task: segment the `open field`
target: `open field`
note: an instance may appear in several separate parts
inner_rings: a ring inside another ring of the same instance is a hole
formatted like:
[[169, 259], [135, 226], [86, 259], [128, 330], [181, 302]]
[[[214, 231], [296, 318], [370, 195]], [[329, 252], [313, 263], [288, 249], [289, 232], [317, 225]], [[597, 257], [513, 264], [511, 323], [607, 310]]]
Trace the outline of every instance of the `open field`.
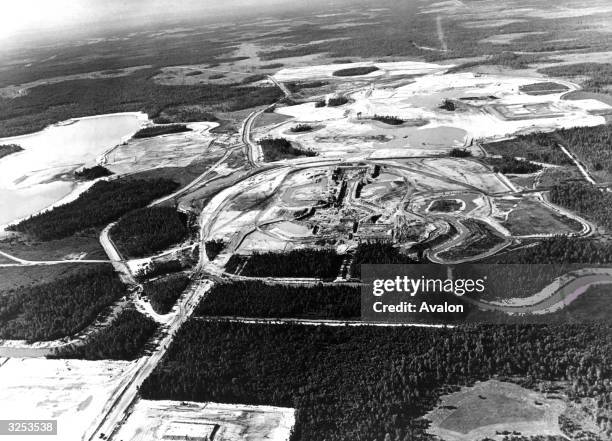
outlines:
[[217, 127], [219, 123], [202, 122], [187, 124], [191, 131], [175, 134], [167, 134], [160, 137], [137, 139], [132, 139], [119, 145], [104, 155], [102, 162], [108, 169], [118, 174], [133, 173], [155, 168], [176, 167], [185, 167], [197, 161], [205, 161], [211, 165], [221, 158], [225, 152], [223, 145], [217, 145], [213, 142], [215, 138], [210, 132], [212, 128]]
[[505, 227], [515, 236], [532, 235], [541, 235], [564, 234], [579, 233], [582, 229], [582, 225], [578, 222], [552, 210], [548, 206], [544, 205], [536, 198], [524, 197], [506, 215], [506, 220], [501, 224]]
[[58, 419], [58, 431], [56, 436], [46, 436], [48, 440], [65, 441], [80, 441], [86, 430], [99, 417], [106, 405], [113, 390], [121, 383], [125, 381], [134, 364], [129, 362], [31, 359], [8, 358], [0, 365], [0, 400], [11, 405], [3, 407], [3, 415], [8, 419], [22, 419], [26, 416], [32, 419]]
[[471, 387], [464, 387], [460, 391], [441, 397], [438, 407], [424, 416], [433, 423], [427, 432], [447, 441], [470, 441], [488, 437], [492, 438], [500, 432], [520, 433], [521, 436], [534, 436], [539, 435], [564, 436], [559, 426], [558, 419], [565, 409], [565, 403], [559, 399], [548, 399], [545, 395], [521, 387], [515, 384], [493, 380], [479, 382]]
[[274, 441], [288, 441], [295, 418], [293, 409], [280, 407], [239, 405], [233, 404], [138, 400], [129, 418], [117, 433], [117, 439], [136, 441], [144, 441], [168, 439], [186, 439], [202, 441], [208, 440], [223, 441], [258, 441], [264, 439]]

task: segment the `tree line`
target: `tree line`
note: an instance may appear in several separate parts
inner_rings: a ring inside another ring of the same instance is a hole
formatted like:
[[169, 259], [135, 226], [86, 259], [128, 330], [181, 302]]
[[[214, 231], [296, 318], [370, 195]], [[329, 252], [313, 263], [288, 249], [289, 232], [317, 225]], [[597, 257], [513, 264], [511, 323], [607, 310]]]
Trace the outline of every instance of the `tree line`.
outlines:
[[363, 242], [359, 244], [354, 253], [350, 268], [351, 277], [356, 278], [361, 278], [361, 264], [405, 264], [416, 263], [415, 260], [401, 253], [397, 247], [390, 242], [384, 241], [373, 241], [371, 242]]
[[11, 154], [23, 151], [22, 147], [16, 144], [7, 144], [3, 145], [0, 145], [0, 158], [2, 158]]
[[164, 125], [150, 126], [142, 128], [136, 132], [132, 137], [137, 139], [141, 138], [146, 138], [158, 136], [166, 134], [171, 134], [184, 132], [192, 130], [184, 124], [166, 124]]
[[486, 162], [493, 167], [493, 171], [505, 174], [527, 174], [534, 173], [542, 169], [541, 165], [530, 162], [526, 160], [520, 160], [510, 156], [503, 156], [500, 158], [487, 158]]
[[163, 361], [141, 387], [144, 399], [167, 399], [282, 406], [296, 408], [296, 420], [291, 440], [416, 441], [430, 439], [425, 433], [428, 423], [421, 417], [437, 405], [439, 397], [460, 387], [493, 378], [513, 378], [527, 388], [547, 381], [566, 381], [571, 385], [563, 391], [571, 399], [593, 397], [602, 416], [611, 410], [610, 391], [612, 342], [610, 324], [546, 326], [461, 326], [453, 329], [307, 326], [295, 325], [259, 325], [225, 322], [203, 322], [193, 318], [182, 327]]
[[291, 142], [284, 138], [262, 138], [259, 142], [264, 155], [265, 161], [270, 162], [286, 159], [290, 159], [302, 156], [312, 157], [313, 156], [317, 156], [317, 153], [313, 151], [296, 148], [293, 146]]
[[103, 309], [126, 294], [126, 289], [115, 273], [111, 265], [103, 264], [85, 266], [82, 271], [50, 282], [11, 290], [0, 296], [0, 339], [25, 339], [30, 341], [51, 340], [76, 334], [92, 322]]
[[157, 327], [156, 322], [133, 309], [125, 309], [106, 327], [93, 335], [87, 338], [85, 342], [59, 349], [47, 358], [96, 360], [132, 360], [144, 354], [146, 344], [156, 331]]
[[598, 224], [608, 230], [612, 229], [612, 194], [605, 191], [585, 182], [565, 182], [552, 187], [550, 193], [550, 199], [553, 203], [569, 209]]
[[253, 277], [312, 277], [324, 279], [334, 278], [338, 275], [344, 256], [338, 254], [333, 250], [327, 249], [323, 250], [303, 249], [281, 253], [271, 252], [255, 253], [250, 256], [233, 255], [225, 268], [237, 270], [240, 266], [242, 269], [239, 275]]
[[298, 285], [268, 284], [260, 281], [236, 281], [227, 283], [216, 284], [196, 309], [195, 314], [203, 316], [230, 316], [276, 318], [288, 317], [305, 318], [353, 319], [360, 317], [360, 288], [346, 285], [316, 285], [312, 286]]
[[80, 170], [75, 171], [74, 174], [77, 179], [88, 181], [91, 180], [112, 175], [113, 173], [105, 167], [100, 165], [96, 165], [90, 168], [85, 167]]
[[142, 207], [154, 200], [175, 190], [179, 184], [167, 179], [136, 179], [124, 178], [110, 181], [99, 181], [73, 201], [36, 215], [8, 227], [9, 230], [25, 233], [44, 241], [63, 238], [88, 228], [97, 227], [110, 223], [129, 211]]
[[154, 311], [160, 314], [166, 314], [170, 312], [174, 306], [177, 300], [190, 283], [190, 277], [183, 273], [179, 273], [147, 282], [143, 286], [143, 296], [147, 297]]
[[186, 216], [182, 213], [177, 212], [174, 207], [158, 206], [156, 207], [147, 207], [130, 212], [122, 217], [113, 227], [110, 232], [112, 238], [122, 254], [131, 257], [141, 257], [153, 255], [184, 239], [188, 233]]

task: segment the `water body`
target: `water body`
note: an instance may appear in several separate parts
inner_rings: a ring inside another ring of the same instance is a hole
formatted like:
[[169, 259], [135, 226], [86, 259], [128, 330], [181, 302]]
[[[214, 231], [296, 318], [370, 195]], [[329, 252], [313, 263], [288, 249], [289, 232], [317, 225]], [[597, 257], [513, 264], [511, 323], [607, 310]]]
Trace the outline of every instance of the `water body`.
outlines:
[[87, 184], [74, 182], [71, 175], [73, 171], [83, 166], [93, 166], [100, 155], [129, 137], [138, 130], [147, 119], [145, 114], [133, 112], [103, 115], [70, 120], [48, 127], [41, 131], [31, 134], [7, 138], [0, 138], [0, 144], [18, 144], [25, 150], [0, 159], [0, 225], [4, 225], [38, 212], [70, 196], [76, 196]]

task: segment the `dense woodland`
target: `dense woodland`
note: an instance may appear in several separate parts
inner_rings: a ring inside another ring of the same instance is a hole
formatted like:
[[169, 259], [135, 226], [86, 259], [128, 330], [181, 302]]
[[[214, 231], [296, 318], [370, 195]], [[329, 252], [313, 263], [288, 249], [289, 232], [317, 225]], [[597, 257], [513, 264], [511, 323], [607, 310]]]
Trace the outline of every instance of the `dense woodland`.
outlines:
[[568, 65], [556, 66], [540, 69], [539, 72], [555, 77], [579, 77], [581, 78], [588, 77], [588, 80], [581, 82], [584, 90], [603, 93], [610, 93], [609, 87], [612, 83], [612, 63], [577, 63]]
[[558, 146], [556, 140], [551, 137], [548, 133], [534, 133], [526, 135], [520, 135], [513, 139], [483, 144], [483, 146], [489, 154], [510, 156], [524, 158], [531, 161], [540, 162], [558, 165], [569, 165], [573, 164], [570, 158], [568, 158]]
[[205, 105], [204, 111], [231, 111], [272, 104], [282, 96], [282, 92], [275, 86], [263, 87], [245, 86], [238, 84], [227, 84], [209, 83], [197, 85], [162, 85], [155, 82], [152, 77], [158, 72], [154, 69], [143, 69], [127, 76], [110, 78], [73, 80], [43, 85], [30, 89], [28, 94], [9, 100], [0, 99], [0, 137], [15, 135], [39, 130], [50, 124], [71, 118], [126, 111], [142, 111], [148, 114], [150, 118], [155, 119], [167, 108], [176, 106]]
[[567, 182], [552, 186], [550, 193], [550, 199], [553, 203], [567, 208], [598, 224], [608, 230], [612, 230], [612, 194], [605, 191], [585, 182]]
[[100, 165], [96, 165], [90, 168], [84, 167], [83, 169], [75, 171], [74, 174], [77, 179], [89, 181], [95, 179], [112, 175], [113, 173], [105, 167]]
[[205, 243], [205, 248], [206, 254], [209, 260], [213, 260], [222, 252], [226, 245], [223, 240], [210, 240]]
[[361, 278], [361, 264], [404, 264], [417, 263], [406, 255], [400, 253], [399, 249], [390, 242], [365, 242], [359, 244], [355, 252], [350, 268], [351, 277], [356, 278]]
[[612, 125], [602, 125], [591, 127], [579, 127], [567, 129], [561, 129], [548, 133], [541, 132], [518, 136], [514, 139], [485, 144], [483, 146], [488, 153], [516, 157], [522, 157], [528, 160], [561, 165], [567, 165], [572, 164], [572, 160], [565, 155], [558, 145], [560, 143], [573, 153], [593, 172], [606, 172], [612, 175]]
[[87, 339], [85, 343], [62, 348], [47, 358], [96, 360], [133, 360], [143, 354], [147, 342], [153, 335], [157, 328], [155, 321], [132, 309], [124, 310], [113, 320], [111, 324]]
[[265, 161], [270, 162], [276, 161], [284, 159], [289, 159], [302, 156], [312, 157], [317, 155], [317, 153], [312, 151], [295, 148], [286, 138], [262, 138], [259, 142], [263, 152]]
[[486, 162], [493, 167], [493, 171], [505, 174], [527, 174], [534, 173], [542, 169], [542, 166], [525, 160], [520, 160], [510, 156], [503, 156], [500, 158], [487, 158]]
[[492, 263], [512, 263], [527, 264], [540, 263], [544, 264], [567, 263], [577, 264], [584, 263], [603, 264], [612, 263], [612, 244], [598, 242], [594, 240], [574, 238], [565, 236], [556, 236], [538, 242], [537, 245], [521, 249], [492, 258]]
[[196, 315], [207, 316], [231, 316], [277, 318], [286, 317], [305, 318], [354, 319], [360, 317], [360, 288], [346, 285], [316, 285], [312, 286], [296, 285], [268, 284], [258, 281], [238, 281], [229, 283], [216, 284], [196, 309]]
[[327, 101], [327, 106], [334, 107], [341, 106], [349, 102], [349, 99], [344, 96], [333, 96], [335, 97], [330, 97]]
[[197, 106], [171, 106], [163, 109], [163, 111], [158, 116], [153, 119], [153, 122], [157, 124], [165, 124], [181, 122], [205, 122], [203, 121], [215, 122], [219, 119], [212, 113], [202, 109]]
[[75, 201], [59, 206], [8, 227], [9, 230], [25, 233], [43, 241], [63, 238], [85, 229], [104, 225], [114, 221], [124, 214], [132, 210], [143, 207], [152, 201], [175, 190], [178, 186], [176, 182], [166, 179], [152, 179], [148, 180], [124, 178], [110, 181], [99, 181], [78, 197]]
[[568, 149], [578, 157], [581, 161], [585, 163], [590, 171], [604, 171], [610, 174], [606, 177], [610, 179], [612, 175], [612, 125], [602, 125], [591, 127], [579, 127], [568, 129], [560, 129], [550, 134], [551, 137], [558, 140]]
[[454, 148], [450, 150], [449, 155], [451, 157], [463, 158], [472, 156], [472, 153], [468, 150], [464, 148]]
[[311, 131], [313, 128], [314, 127], [308, 124], [298, 124], [290, 129], [291, 132], [298, 133]]
[[[233, 255], [226, 266], [227, 270], [241, 268], [240, 275], [254, 277], [312, 277], [326, 279], [332, 279], [338, 276], [344, 256], [338, 254], [333, 250], [321, 250], [306, 249], [302, 250], [294, 250], [284, 253], [271, 252], [261, 253], [255, 253], [250, 256], [244, 256]], [[232, 259], [241, 262], [238, 266]]]
[[151, 281], [143, 284], [143, 295], [148, 298], [154, 311], [160, 314], [166, 314], [170, 312], [183, 291], [186, 289], [190, 282], [190, 278], [186, 274], [180, 273], [157, 279]]
[[352, 67], [338, 70], [333, 72], [333, 76], [342, 77], [352, 76], [365, 75], [379, 70], [379, 68], [375, 66], [360, 66], [358, 67]]
[[405, 121], [399, 117], [386, 115], [374, 115], [373, 120], [381, 121], [382, 122], [391, 125], [400, 125], [404, 123]]
[[203, 322], [193, 318], [182, 327], [163, 361], [141, 387], [144, 399], [167, 399], [282, 406], [297, 408], [296, 422], [291, 440], [348, 440], [361, 441], [384, 440], [413, 441], [429, 439], [423, 432], [427, 425], [420, 417], [435, 406], [439, 396], [464, 385], [498, 376], [505, 378], [520, 376], [526, 386], [536, 387], [540, 380], [565, 380], [570, 382], [566, 392], [570, 397], [594, 397], [600, 408], [610, 410], [610, 357], [612, 346], [610, 325], [518, 326], [491, 326], [463, 327], [452, 329], [306, 326], [294, 325], [265, 326], [223, 322]]
[[20, 288], [3, 293], [0, 297], [0, 339], [51, 340], [75, 334], [91, 323], [102, 310], [126, 294], [125, 286], [120, 282], [111, 265], [100, 264], [98, 265], [84, 265], [81, 271], [46, 283]]
[[184, 124], [167, 124], [165, 125], [151, 126], [145, 127], [137, 131], [133, 136], [133, 138], [146, 138], [158, 136], [166, 134], [171, 134], [184, 132], [192, 130]]
[[163, 261], [155, 261], [151, 262], [147, 268], [142, 269], [135, 275], [138, 280], [143, 281], [149, 278], [160, 277], [169, 274], [175, 273], [181, 271], [184, 267], [180, 260], [176, 259], [171, 260]]
[[23, 151], [22, 147], [16, 144], [3, 144], [5, 145], [0, 145], [0, 158], [2, 158], [11, 154]]
[[110, 231], [111, 237], [124, 256], [135, 257], [141, 257], [153, 255], [184, 239], [188, 232], [186, 216], [182, 213], [177, 212], [174, 207], [159, 206], [139, 209], [131, 212], [123, 216]]

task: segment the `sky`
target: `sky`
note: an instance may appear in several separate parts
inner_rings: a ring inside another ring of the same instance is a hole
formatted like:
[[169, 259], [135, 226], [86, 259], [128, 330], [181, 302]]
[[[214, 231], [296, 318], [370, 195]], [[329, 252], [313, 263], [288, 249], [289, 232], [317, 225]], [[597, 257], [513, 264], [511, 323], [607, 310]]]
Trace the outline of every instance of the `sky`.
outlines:
[[0, 42], [14, 40], [26, 34], [30, 36], [55, 30], [62, 31], [72, 28], [85, 28], [89, 25], [102, 25], [103, 23], [124, 24], [128, 26], [132, 23], [142, 23], [143, 20], [148, 21], [195, 16], [200, 16], [204, 19], [212, 19], [216, 16], [259, 8], [264, 6], [285, 5], [297, 0], [0, 0]]

